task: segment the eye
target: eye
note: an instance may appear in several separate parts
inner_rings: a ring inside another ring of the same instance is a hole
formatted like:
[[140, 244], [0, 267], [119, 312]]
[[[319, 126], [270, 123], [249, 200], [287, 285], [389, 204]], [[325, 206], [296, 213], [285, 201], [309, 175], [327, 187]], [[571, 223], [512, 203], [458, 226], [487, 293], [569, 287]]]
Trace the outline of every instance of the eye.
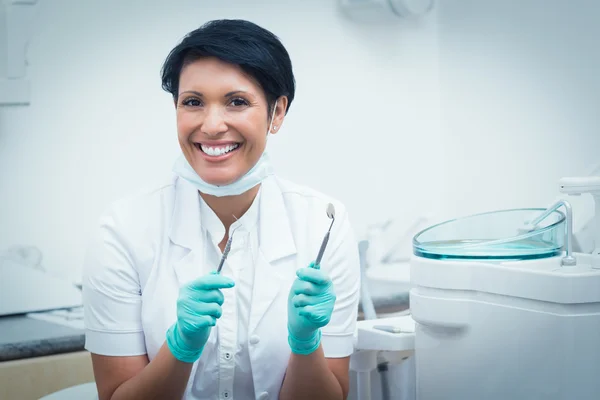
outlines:
[[248, 101], [244, 100], [246, 99], [241, 98], [237, 97], [239, 98], [233, 98], [230, 103], [232, 105], [235, 107], [240, 107], [249, 105]]
[[201, 106], [202, 104], [200, 100], [196, 98], [187, 98], [189, 99], [185, 99], [182, 103], [184, 106], [197, 107]]

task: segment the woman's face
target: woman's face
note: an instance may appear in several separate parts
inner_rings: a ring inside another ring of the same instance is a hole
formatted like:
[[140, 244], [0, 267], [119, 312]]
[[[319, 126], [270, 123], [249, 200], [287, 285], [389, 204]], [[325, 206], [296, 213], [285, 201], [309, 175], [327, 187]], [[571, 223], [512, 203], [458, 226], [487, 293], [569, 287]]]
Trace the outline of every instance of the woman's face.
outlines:
[[[179, 94], [176, 102], [178, 139], [181, 148], [187, 160], [199, 176], [206, 182], [217, 185], [224, 185], [236, 181], [255, 165], [265, 149], [269, 124], [267, 99], [260, 85], [244, 73], [239, 66], [226, 63], [216, 58], [200, 58], [190, 63], [183, 68], [180, 75]], [[287, 100], [284, 96], [278, 100], [276, 110], [273, 116], [272, 133], [276, 132], [284, 118]]]

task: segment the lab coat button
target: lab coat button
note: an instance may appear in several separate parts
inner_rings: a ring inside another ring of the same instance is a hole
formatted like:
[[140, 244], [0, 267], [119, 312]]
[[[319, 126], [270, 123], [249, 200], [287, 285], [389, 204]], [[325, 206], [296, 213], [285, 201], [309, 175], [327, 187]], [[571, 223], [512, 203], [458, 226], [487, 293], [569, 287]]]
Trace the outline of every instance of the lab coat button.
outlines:
[[250, 339], [250, 343], [254, 345], [255, 344], [259, 343], [260, 339], [257, 335], [252, 335]]
[[263, 392], [258, 396], [258, 400], [268, 400], [269, 396], [270, 395], [266, 392]]
[[231, 358], [231, 353], [227, 352], [224, 356], [226, 360], [230, 360]]
[[230, 396], [229, 392], [228, 391], [224, 391], [223, 394], [223, 398], [229, 398]]

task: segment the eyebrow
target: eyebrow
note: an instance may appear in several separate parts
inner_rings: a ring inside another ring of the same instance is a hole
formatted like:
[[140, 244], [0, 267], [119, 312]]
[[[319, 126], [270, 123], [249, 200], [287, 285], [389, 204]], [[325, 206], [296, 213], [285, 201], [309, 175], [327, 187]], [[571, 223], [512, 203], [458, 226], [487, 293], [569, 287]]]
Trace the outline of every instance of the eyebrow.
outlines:
[[[225, 94], [224, 96], [225, 98], [230, 97], [237, 94], [246, 94], [251, 95], [251, 94], [242, 90], [235, 90], [237, 91], [232, 91]], [[183, 94], [188, 93], [193, 94], [199, 97], [203, 97], [203, 94], [200, 92], [192, 90], [187, 90], [189, 91], [184, 91], [180, 93]]]

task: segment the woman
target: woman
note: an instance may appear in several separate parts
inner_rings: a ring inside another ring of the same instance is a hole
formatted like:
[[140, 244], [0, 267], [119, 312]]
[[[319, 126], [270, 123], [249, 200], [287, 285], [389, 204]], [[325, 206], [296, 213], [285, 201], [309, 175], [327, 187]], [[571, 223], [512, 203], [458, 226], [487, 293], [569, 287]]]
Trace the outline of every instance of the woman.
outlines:
[[[215, 20], [188, 34], [166, 59], [162, 74], [163, 88], [172, 94], [176, 108], [178, 139], [183, 155], [175, 164], [173, 181], [147, 194], [115, 202], [102, 218], [86, 259], [83, 278], [86, 331], [86, 350], [90, 350], [100, 399], [186, 398], [191, 399], [341, 399], [347, 397], [349, 381], [349, 357], [352, 353], [359, 292], [359, 270], [357, 246], [343, 205], [315, 191], [275, 177], [265, 151], [268, 134], [277, 133], [294, 97], [295, 84], [289, 55], [275, 35], [249, 22], [238, 20]], [[325, 211], [331, 201], [337, 210], [331, 237], [320, 266], [312, 263], [331, 221]], [[233, 236], [231, 250], [220, 274], [215, 272], [229, 237]]]

